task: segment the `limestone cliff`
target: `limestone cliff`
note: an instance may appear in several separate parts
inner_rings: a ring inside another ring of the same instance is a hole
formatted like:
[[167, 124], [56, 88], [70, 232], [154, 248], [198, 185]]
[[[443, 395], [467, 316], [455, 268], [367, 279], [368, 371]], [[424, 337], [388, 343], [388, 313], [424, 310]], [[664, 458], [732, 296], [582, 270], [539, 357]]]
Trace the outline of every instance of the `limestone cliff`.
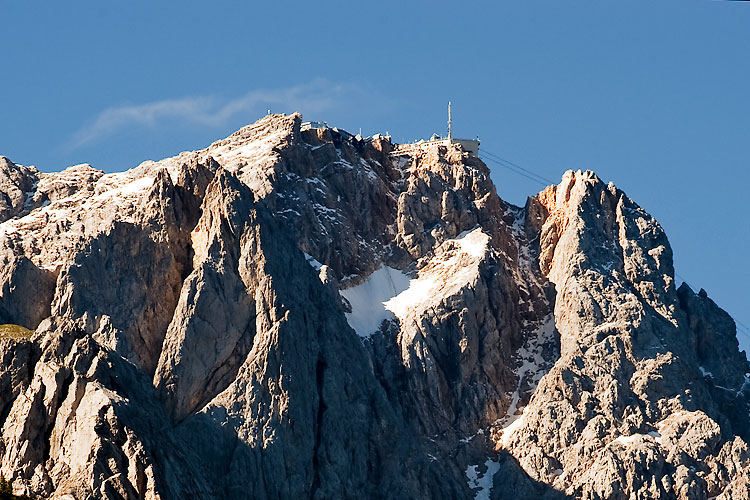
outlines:
[[36, 330], [30, 339], [0, 337], [0, 470], [18, 492], [42, 498], [476, 498], [691, 498], [748, 498], [750, 483], [748, 362], [738, 348], [733, 320], [702, 292], [675, 285], [670, 244], [658, 223], [621, 191], [589, 172], [571, 172], [518, 208], [499, 199], [483, 161], [454, 146], [432, 146], [407, 156], [391, 156], [394, 145], [383, 136], [364, 139], [334, 128], [303, 128], [300, 115], [270, 115], [207, 148], [109, 175], [83, 164], [52, 174], [0, 160], [0, 320]]

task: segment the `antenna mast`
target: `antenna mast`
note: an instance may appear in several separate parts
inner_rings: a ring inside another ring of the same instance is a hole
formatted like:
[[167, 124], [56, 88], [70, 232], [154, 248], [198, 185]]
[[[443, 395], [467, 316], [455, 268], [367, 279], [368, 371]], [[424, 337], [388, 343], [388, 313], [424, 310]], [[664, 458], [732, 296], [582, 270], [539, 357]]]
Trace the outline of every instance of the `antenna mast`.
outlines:
[[451, 103], [449, 100], [448, 107], [448, 137], [449, 143], [452, 139], [452, 132], [451, 127], [452, 123], [451, 118]]

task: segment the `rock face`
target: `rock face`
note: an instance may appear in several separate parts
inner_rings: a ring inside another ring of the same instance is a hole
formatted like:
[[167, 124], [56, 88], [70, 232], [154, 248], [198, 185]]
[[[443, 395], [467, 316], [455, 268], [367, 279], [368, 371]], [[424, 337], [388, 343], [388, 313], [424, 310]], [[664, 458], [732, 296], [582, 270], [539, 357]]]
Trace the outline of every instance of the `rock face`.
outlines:
[[500, 200], [484, 163], [456, 146], [432, 146], [407, 156], [391, 156], [394, 146], [384, 137], [362, 139], [333, 128], [303, 128], [300, 115], [271, 115], [204, 149], [108, 175], [84, 164], [56, 173], [41, 173], [0, 158], [0, 321], [36, 329], [31, 340], [0, 339], [0, 470], [17, 492], [45, 498], [474, 498], [693, 499], [749, 497], [750, 479], [748, 362], [738, 348], [733, 320], [701, 291], [675, 286], [671, 248], [659, 224], [617, 188], [588, 172], [571, 172], [518, 208]]
[[35, 168], [16, 165], [4, 156], [0, 156], [0, 221], [5, 221], [22, 213], [28, 206], [31, 199], [31, 195], [36, 188], [39, 181], [40, 174]]

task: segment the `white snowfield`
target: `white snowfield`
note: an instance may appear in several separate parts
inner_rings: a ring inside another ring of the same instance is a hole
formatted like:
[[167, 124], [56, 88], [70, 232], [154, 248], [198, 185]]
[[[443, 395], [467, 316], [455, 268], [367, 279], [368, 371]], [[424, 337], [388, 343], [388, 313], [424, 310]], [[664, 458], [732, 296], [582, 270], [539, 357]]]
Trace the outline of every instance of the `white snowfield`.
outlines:
[[349, 324], [360, 337], [368, 337], [377, 331], [383, 322], [394, 318], [393, 313], [385, 307], [385, 302], [408, 288], [410, 280], [408, 276], [400, 271], [387, 266], [383, 266], [372, 273], [363, 283], [345, 290], [341, 290], [340, 294], [348, 301], [352, 309], [352, 313], [346, 313], [346, 317]]
[[445, 241], [437, 250], [434, 257], [419, 271], [418, 279], [411, 279], [401, 271], [385, 266], [375, 271], [362, 284], [340, 291], [341, 295], [350, 303], [353, 312], [345, 314], [350, 325], [361, 337], [368, 337], [378, 331], [383, 321], [397, 318], [402, 326], [417, 322], [425, 310], [436, 305], [474, 282], [478, 276], [480, 263], [487, 253], [489, 238], [479, 227], [459, 234], [455, 239]]

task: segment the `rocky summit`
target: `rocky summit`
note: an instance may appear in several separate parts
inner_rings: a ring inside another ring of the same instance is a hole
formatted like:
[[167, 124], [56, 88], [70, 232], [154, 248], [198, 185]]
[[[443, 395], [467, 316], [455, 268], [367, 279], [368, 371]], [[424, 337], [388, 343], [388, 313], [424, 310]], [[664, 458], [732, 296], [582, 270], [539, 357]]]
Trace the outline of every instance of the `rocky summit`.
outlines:
[[565, 172], [559, 185], [549, 186], [517, 208], [498, 197], [486, 164], [458, 144], [433, 144], [397, 156], [389, 137], [362, 138], [332, 127], [304, 126], [298, 115], [270, 115], [207, 147], [119, 173], [105, 173], [85, 164], [46, 174], [0, 156], [0, 324], [19, 325], [0, 330], [0, 471], [17, 495], [61, 499], [326, 499], [349, 498], [420, 499], [750, 499], [750, 381], [745, 353], [738, 350], [734, 321], [704, 293], [675, 283], [671, 247], [661, 225], [612, 183], [605, 184], [592, 172]]

